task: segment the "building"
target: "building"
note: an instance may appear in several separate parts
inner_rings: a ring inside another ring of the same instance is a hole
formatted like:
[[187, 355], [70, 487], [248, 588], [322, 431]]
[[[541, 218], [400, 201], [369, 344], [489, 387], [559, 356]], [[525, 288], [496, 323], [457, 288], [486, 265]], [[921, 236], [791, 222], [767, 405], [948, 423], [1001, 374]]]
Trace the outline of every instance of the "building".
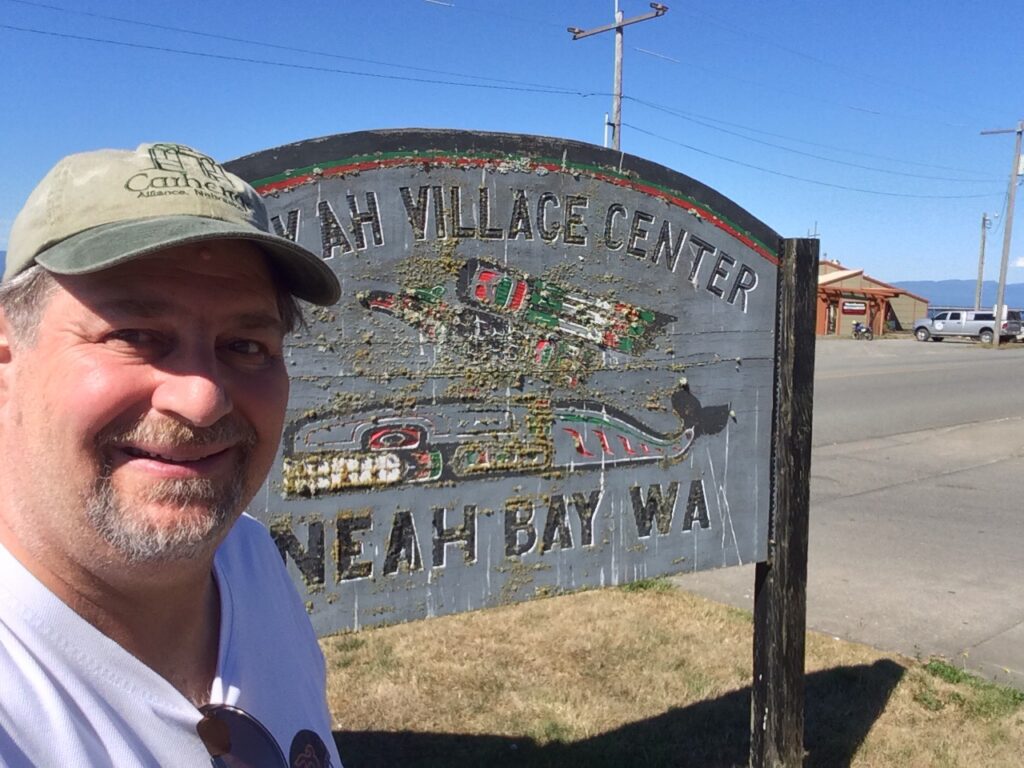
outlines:
[[854, 321], [859, 321], [871, 327], [875, 335], [896, 331], [912, 331], [914, 319], [927, 316], [928, 300], [865, 274], [863, 270], [848, 269], [838, 261], [819, 261], [818, 276], [816, 334], [823, 335], [851, 336]]

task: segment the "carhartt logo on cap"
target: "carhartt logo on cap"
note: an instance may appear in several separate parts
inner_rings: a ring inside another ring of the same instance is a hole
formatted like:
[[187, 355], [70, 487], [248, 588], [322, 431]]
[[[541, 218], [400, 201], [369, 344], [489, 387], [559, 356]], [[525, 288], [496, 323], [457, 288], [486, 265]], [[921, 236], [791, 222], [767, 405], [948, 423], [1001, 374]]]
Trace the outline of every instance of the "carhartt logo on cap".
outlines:
[[139, 198], [194, 194], [208, 199], [226, 202], [244, 211], [252, 210], [243, 196], [244, 188], [213, 159], [186, 146], [175, 144], [162, 143], [150, 145], [148, 152], [153, 167], [134, 174], [125, 181], [125, 189], [135, 193]]

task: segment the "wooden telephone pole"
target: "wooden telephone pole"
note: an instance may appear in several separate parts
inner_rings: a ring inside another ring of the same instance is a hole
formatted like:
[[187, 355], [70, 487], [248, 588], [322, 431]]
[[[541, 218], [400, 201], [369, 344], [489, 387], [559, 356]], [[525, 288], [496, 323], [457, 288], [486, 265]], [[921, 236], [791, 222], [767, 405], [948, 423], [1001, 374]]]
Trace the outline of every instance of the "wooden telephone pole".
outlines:
[[1002, 129], [982, 131], [981, 135], [1016, 133], [1016, 138], [1014, 159], [1009, 182], [1007, 210], [1006, 218], [1004, 222], [1004, 233], [999, 282], [997, 292], [995, 312], [997, 328], [993, 342], [993, 348], [998, 348], [1000, 341], [1000, 325], [1003, 319], [1006, 279], [1012, 236], [1012, 229], [1017, 182], [1017, 178], [1021, 173], [1021, 142], [1024, 131], [1024, 121], [1019, 121], [1016, 129]]
[[984, 264], [986, 243], [986, 230], [992, 226], [992, 220], [987, 213], [983, 213], [981, 221], [981, 234], [978, 267], [978, 274], [976, 286], [974, 309], [979, 310], [981, 305], [981, 301], [983, 284]]
[[576, 27], [567, 27], [575, 40], [591, 36], [614, 29], [616, 33], [615, 49], [614, 80], [612, 116], [609, 124], [612, 130], [612, 148], [620, 151], [622, 86], [623, 38], [623, 28], [628, 25], [663, 16], [669, 9], [666, 5], [654, 2], [650, 2], [651, 12], [627, 19], [623, 19], [623, 15], [616, 0], [615, 15], [614, 23], [587, 30], [582, 30]]

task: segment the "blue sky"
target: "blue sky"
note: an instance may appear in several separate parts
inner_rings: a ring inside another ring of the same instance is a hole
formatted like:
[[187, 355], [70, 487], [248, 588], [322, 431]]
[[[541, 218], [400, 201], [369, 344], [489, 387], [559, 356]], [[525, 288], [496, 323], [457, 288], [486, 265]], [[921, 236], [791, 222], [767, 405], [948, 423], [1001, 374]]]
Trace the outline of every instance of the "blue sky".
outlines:
[[[981, 129], [1013, 128], [1024, 115], [1024, 45], [1020, 44], [1019, 0], [960, 3], [914, 0], [847, 3], [794, 0], [669, 2], [666, 16], [626, 28], [622, 149], [690, 175], [731, 198], [786, 236], [805, 236], [817, 227], [824, 254], [885, 280], [972, 278], [976, 275], [981, 213], [1002, 214], [988, 236], [986, 278], [997, 277], [1014, 135], [980, 136]], [[63, 154], [101, 147], [132, 147], [146, 140], [188, 143], [223, 160], [306, 138], [373, 128], [422, 127], [490, 130], [558, 136], [600, 144], [611, 100], [613, 33], [572, 42], [566, 26], [592, 28], [612, 21], [614, 0], [365, 0], [158, 2], [147, 0], [0, 0], [0, 100], [5, 118], [0, 149], [0, 249], [5, 248], [11, 222], [34, 184]], [[1020, 203], [1011, 261], [1024, 264]], [[648, 2], [620, 0], [626, 18], [648, 12]], [[1009, 282], [1024, 281], [1024, 266], [1010, 266]]]

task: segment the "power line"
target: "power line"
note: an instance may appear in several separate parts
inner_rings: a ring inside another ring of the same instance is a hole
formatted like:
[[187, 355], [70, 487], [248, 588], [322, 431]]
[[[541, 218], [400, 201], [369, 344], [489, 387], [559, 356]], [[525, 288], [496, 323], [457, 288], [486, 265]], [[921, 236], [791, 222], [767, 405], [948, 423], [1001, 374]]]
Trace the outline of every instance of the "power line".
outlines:
[[826, 187], [867, 194], [889, 197], [921, 199], [976, 199], [993, 197], [989, 195], [920, 195], [852, 187], [794, 175], [747, 163], [701, 149], [669, 138], [624, 122], [624, 126], [641, 133], [677, 146], [720, 160], [773, 175]]
[[[966, 169], [926, 163], [870, 153], [792, 137], [702, 115], [697, 115], [679, 110], [661, 104], [627, 96], [625, 98], [652, 109], [672, 115], [684, 120], [696, 122], [698, 118], [722, 125], [726, 125], [759, 134], [807, 145], [875, 159], [897, 162], [908, 165], [962, 173], [977, 173]], [[995, 177], [987, 177], [976, 181], [996, 181]]]
[[[680, 8], [680, 12], [717, 27], [737, 37], [753, 38], [765, 47], [776, 49], [835, 71], [848, 77], [871, 81], [886, 86], [917, 93], [932, 100], [933, 106], [948, 104], [948, 99], [913, 86], [873, 75], [864, 71], [839, 65], [801, 50], [788, 47], [779, 43], [767, 42], [763, 34], [749, 31], [705, 13], [700, 13]], [[435, 3], [447, 6], [442, 12], [473, 13], [490, 17], [501, 17], [533, 26], [553, 27], [557, 26], [537, 17], [528, 18], [500, 12], [492, 9], [484, 10], [470, 8], [455, 2]], [[965, 128], [972, 127], [961, 123], [954, 123], [914, 116], [881, 111], [850, 105], [838, 104], [848, 109], [898, 119], [918, 122], [939, 123], [950, 127]], [[673, 59], [648, 50], [636, 49], [655, 57]], [[691, 59], [685, 63], [688, 68], [695, 67]], [[823, 102], [837, 104], [823, 99], [817, 99]], [[797, 94], [806, 98], [808, 94]]]
[[[756, 86], [761, 89], [767, 89], [808, 101], [815, 102], [877, 117], [932, 125], [936, 123], [955, 128], [965, 128], [963, 124], [946, 122], [932, 118], [926, 118], [908, 114], [903, 114], [844, 103], [812, 94], [805, 91], [798, 91], [780, 87], [774, 83], [725, 74], [720, 68], [704, 67], [690, 60], [684, 63], [688, 70], [697, 69], [716, 77]], [[633, 49], [653, 57], [677, 64], [684, 64], [680, 60], [641, 48]]]
[[795, 149], [771, 142], [744, 135], [738, 132], [718, 127], [694, 118], [685, 118], [696, 124], [755, 143], [806, 157], [849, 167], [897, 176], [929, 180], [977, 184], [983, 183], [987, 184], [994, 183], [994, 180], [968, 179], [918, 174], [859, 164], [827, 157], [820, 155]]
[[[860, 70], [842, 66], [810, 54], [805, 51], [791, 48], [779, 43], [766, 41], [765, 35], [741, 28], [735, 24], [718, 19], [706, 13], [699, 13], [682, 9], [682, 13], [709, 23], [731, 34], [754, 39], [766, 47], [775, 48], [789, 54], [833, 70], [850, 77], [870, 81], [927, 97], [933, 106], [948, 104], [948, 100], [940, 95], [900, 82], [876, 76]], [[991, 108], [988, 104], [985, 108]], [[958, 127], [970, 127], [964, 125]]]
[[998, 234], [1001, 230], [1004, 222], [1008, 204], [1009, 197], [1009, 193], [1008, 189], [1003, 192], [1003, 201], [1001, 205], [1000, 213], [995, 215], [998, 217], [998, 224], [993, 231], [993, 235]]
[[439, 2], [435, 0], [423, 0], [432, 5], [445, 7], [444, 13], [450, 12], [467, 13], [485, 16], [489, 19], [498, 18], [503, 18], [527, 25], [533, 28], [541, 26], [552, 30], [556, 29], [560, 32], [564, 32], [564, 25], [551, 22], [546, 22], [543, 18], [519, 16], [502, 12], [491, 8], [484, 10], [469, 7], [453, 2]]
[[[644, 48], [634, 47], [634, 50], [644, 54], [676, 64], [681, 64], [682, 62], [678, 59], [653, 51]], [[688, 66], [694, 66], [693, 64], [688, 62]], [[709, 69], [700, 67], [706, 71], [710, 71]]]
[[357, 71], [311, 65], [307, 65], [181, 49], [72, 34], [4, 24], [0, 24], [0, 29], [30, 33], [58, 38], [92, 42], [123, 47], [226, 61], [254, 64], [283, 68], [388, 80], [503, 91], [536, 93], [575, 96], [583, 98], [594, 96], [607, 96], [607, 93], [574, 91], [566, 89], [543, 86], [519, 86], [482, 83], [470, 83]]
[[326, 57], [335, 59], [420, 72], [512, 85], [541, 88], [550, 88], [542, 84], [503, 79], [462, 73], [351, 56], [320, 50], [290, 46], [258, 40], [237, 37], [151, 22], [70, 8], [27, 0], [4, 0], [10, 3], [64, 13], [88, 17], [163, 31], [168, 31], [228, 42], [240, 43], [285, 51]]

